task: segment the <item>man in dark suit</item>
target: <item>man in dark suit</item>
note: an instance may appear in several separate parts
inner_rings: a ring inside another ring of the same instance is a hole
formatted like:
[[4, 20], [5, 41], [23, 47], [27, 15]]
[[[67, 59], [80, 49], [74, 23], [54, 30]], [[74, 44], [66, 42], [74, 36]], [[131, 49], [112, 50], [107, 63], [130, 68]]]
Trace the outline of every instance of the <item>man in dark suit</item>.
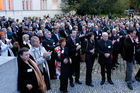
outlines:
[[59, 29], [60, 28], [56, 27], [53, 29], [52, 38], [54, 40], [55, 44], [59, 45], [58, 44], [59, 39], [60, 41]]
[[114, 27], [114, 29], [112, 29], [112, 34], [110, 38], [108, 38], [112, 41], [113, 47], [113, 49], [112, 56], [113, 54], [112, 65], [114, 71], [116, 66], [117, 68], [119, 63], [118, 64], [118, 60], [119, 46], [119, 34], [118, 36], [117, 31]]
[[125, 39], [124, 43], [124, 47], [125, 51], [124, 49], [125, 55], [124, 59], [125, 59], [127, 63], [125, 64], [127, 64], [126, 71], [126, 76], [125, 80], [127, 83], [128, 88], [131, 90], [133, 90], [132, 84], [132, 80], [133, 66], [135, 51], [136, 47], [135, 49], [136, 43], [133, 38], [134, 38], [134, 33], [133, 35], [134, 30], [132, 29], [131, 28], [128, 32], [128, 35]]
[[93, 34], [94, 32], [95, 40], [95, 41], [99, 40], [101, 38], [102, 34], [102, 33], [99, 29], [97, 25], [96, 24]]
[[111, 79], [111, 70], [112, 62], [111, 57], [113, 49], [112, 43], [109, 39], [108, 41], [108, 33], [106, 32], [105, 31], [102, 35], [103, 38], [102, 39], [98, 41], [98, 45], [97, 49], [98, 47], [99, 59], [99, 63], [101, 66], [101, 72], [102, 80], [100, 84], [103, 85], [105, 82], [105, 68], [107, 71], [107, 79], [109, 83], [113, 85], [114, 84]]
[[[51, 32], [49, 31], [47, 31], [44, 33], [45, 37], [42, 43], [44, 48], [48, 51], [54, 51], [54, 49], [56, 46], [56, 45], [53, 39], [51, 39]], [[48, 60], [48, 64], [50, 73], [50, 78], [52, 79], [56, 79], [56, 73], [55, 60], [55, 56], [54, 52], [52, 52], [51, 59], [52, 60]]]
[[79, 38], [77, 36], [77, 31], [73, 30], [72, 31], [72, 32], [70, 36], [67, 40], [67, 45], [66, 46], [68, 47], [70, 55], [69, 53], [69, 55], [72, 60], [72, 62], [70, 74], [70, 83], [71, 87], [74, 87], [72, 75], [75, 73], [75, 82], [79, 84], [83, 84], [79, 81], [80, 75], [80, 51], [81, 47]]

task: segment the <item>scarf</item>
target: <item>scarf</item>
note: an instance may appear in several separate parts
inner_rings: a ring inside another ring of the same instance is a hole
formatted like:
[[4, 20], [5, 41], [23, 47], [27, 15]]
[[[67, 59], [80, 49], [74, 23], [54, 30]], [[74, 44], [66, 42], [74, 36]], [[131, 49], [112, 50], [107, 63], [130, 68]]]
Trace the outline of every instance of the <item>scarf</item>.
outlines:
[[42, 92], [42, 93], [46, 93], [46, 85], [43, 77], [37, 65], [33, 60], [29, 59], [29, 62], [33, 65], [31, 65], [28, 63], [29, 66], [34, 70], [37, 80], [39, 88]]

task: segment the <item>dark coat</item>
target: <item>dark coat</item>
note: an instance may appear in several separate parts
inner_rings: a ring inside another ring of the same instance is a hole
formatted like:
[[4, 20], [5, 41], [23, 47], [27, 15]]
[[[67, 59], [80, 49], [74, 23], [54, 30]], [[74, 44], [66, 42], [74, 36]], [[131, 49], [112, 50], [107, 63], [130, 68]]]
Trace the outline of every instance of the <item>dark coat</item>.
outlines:
[[42, 43], [44, 48], [48, 51], [48, 50], [53, 51], [56, 46], [54, 40], [52, 39], [48, 39], [44, 38]]
[[128, 62], [132, 62], [133, 61], [134, 53], [134, 46], [136, 46], [136, 43], [135, 42], [133, 43], [130, 38], [129, 36], [125, 38], [124, 45], [124, 60], [126, 60]]
[[[113, 49], [112, 42], [109, 40], [105, 41], [101, 39], [102, 40], [98, 40], [98, 43], [97, 50], [99, 54], [99, 62], [100, 64], [111, 63], [111, 57]], [[108, 58], [105, 57], [105, 53], [109, 53], [110, 55], [110, 57]]]
[[35, 72], [31, 69], [32, 68], [27, 65], [29, 64], [26, 64], [19, 56], [18, 59], [18, 90], [22, 93], [26, 93], [24, 92], [29, 93], [41, 93], [39, 92], [29, 92], [26, 86], [28, 84], [32, 84], [33, 88], [31, 91], [38, 91], [39, 89], [39, 88], [36, 77]]
[[81, 43], [80, 42], [79, 38], [76, 38], [76, 43], [75, 45], [71, 37], [70, 36], [67, 40], [67, 42], [66, 46], [68, 47], [70, 54], [70, 55], [68, 56], [73, 57], [77, 54], [76, 53], [80, 56], [80, 50], [76, 51], [77, 45]]

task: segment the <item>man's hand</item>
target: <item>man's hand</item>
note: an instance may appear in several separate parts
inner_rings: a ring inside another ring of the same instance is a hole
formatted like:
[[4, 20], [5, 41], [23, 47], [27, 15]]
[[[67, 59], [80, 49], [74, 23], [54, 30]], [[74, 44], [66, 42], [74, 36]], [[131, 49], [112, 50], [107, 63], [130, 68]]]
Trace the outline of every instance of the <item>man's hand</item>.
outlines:
[[77, 50], [79, 50], [81, 47], [81, 45], [78, 45], [76, 49]]
[[70, 57], [69, 61], [71, 65], [72, 63], [72, 59]]
[[29, 89], [27, 90], [30, 90], [34, 87], [30, 84], [28, 84], [25, 86]]
[[95, 50], [93, 49], [89, 51], [93, 54], [95, 53]]
[[105, 53], [105, 57], [108, 58], [109, 58], [110, 54], [109, 53]]
[[63, 62], [66, 64], [68, 63], [68, 59], [66, 57]]

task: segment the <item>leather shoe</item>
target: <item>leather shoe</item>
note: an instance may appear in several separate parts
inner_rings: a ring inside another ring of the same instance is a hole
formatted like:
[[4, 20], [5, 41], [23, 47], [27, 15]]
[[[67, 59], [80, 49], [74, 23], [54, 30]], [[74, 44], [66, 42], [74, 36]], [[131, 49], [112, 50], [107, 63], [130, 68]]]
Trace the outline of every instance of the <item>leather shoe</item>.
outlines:
[[83, 83], [79, 81], [75, 81], [75, 83], [80, 84], [81, 84]]
[[103, 85], [105, 82], [103, 79], [100, 83], [100, 85]]
[[71, 85], [69, 86], [74, 87], [74, 84], [72, 83], [69, 84]]
[[87, 86], [94, 87], [94, 86], [91, 82], [90, 84], [86, 84]]
[[112, 85], [114, 85], [113, 81], [112, 80], [108, 80], [108, 83]]
[[128, 88], [131, 90], [133, 90], [132, 84], [127, 84]]

